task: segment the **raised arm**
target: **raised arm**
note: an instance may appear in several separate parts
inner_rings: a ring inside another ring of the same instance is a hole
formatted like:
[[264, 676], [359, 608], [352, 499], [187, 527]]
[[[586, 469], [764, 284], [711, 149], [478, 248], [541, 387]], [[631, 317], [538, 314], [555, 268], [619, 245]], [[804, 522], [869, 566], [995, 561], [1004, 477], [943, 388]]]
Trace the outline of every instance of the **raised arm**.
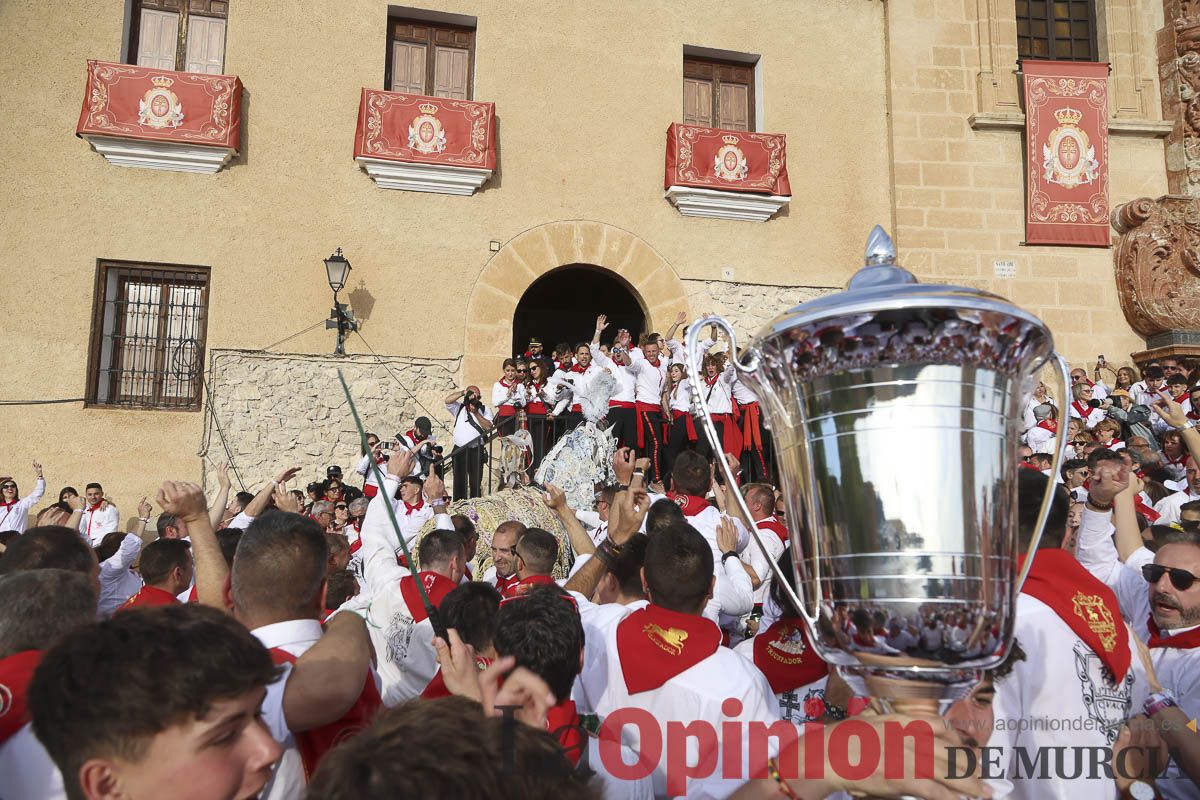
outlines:
[[231, 482], [229, 478], [229, 463], [218, 465], [217, 471], [218, 491], [209, 508], [209, 521], [213, 529], [219, 528], [225, 513], [231, 488]]
[[35, 460], [32, 464], [35, 473], [35, 481], [33, 490], [22, 500], [25, 508], [31, 508], [41, 500], [45, 493], [46, 484], [44, 478], [42, 465]]
[[458, 402], [466, 395], [467, 391], [465, 388], [460, 390], [456, 390], [447, 395], [444, 401], [445, 405], [449, 406]]
[[243, 516], [253, 519], [260, 515], [270, 506], [272, 495], [276, 488], [276, 484], [285, 483], [295, 477], [302, 469], [298, 464], [281, 471], [272, 481], [266, 483], [242, 512]]
[[158, 502], [165, 512], [179, 517], [187, 524], [195, 566], [195, 583], [198, 602], [227, 612], [224, 600], [224, 590], [230, 570], [222, 553], [211, 524], [203, 492], [199, 485], [192, 483], [165, 481], [158, 494]]
[[1193, 461], [1200, 464], [1200, 434], [1193, 421], [1188, 418], [1181, 405], [1173, 400], [1165, 389], [1158, 392], [1159, 396], [1150, 406], [1166, 424], [1180, 431], [1182, 441]]
[[286, 685], [283, 701], [284, 715], [289, 729], [294, 732], [308, 730], [340, 719], [355, 704], [362, 692], [367, 671], [370, 665], [371, 648], [364, 620], [356, 614], [337, 614], [328, 622], [320, 639], [294, 664]]
[[671, 326], [666, 333], [664, 339], [669, 340], [674, 339], [676, 333], [681, 326], [686, 323], [687, 315], [685, 311], [681, 311], [677, 313], [676, 317]]
[[576, 555], [595, 553], [595, 545], [576, 515], [566, 502], [565, 492], [552, 484], [546, 484], [546, 492], [543, 496], [543, 501], [548, 508], [552, 510], [563, 524], [568, 536], [569, 541]]

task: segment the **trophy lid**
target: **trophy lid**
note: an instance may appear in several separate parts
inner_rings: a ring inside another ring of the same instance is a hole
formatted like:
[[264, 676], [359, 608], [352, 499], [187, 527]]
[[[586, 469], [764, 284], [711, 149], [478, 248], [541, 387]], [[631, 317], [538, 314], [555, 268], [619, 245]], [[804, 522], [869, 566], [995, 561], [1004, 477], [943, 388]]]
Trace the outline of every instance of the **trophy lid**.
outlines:
[[1022, 369], [1034, 358], [1045, 358], [1054, 349], [1050, 331], [1039, 319], [996, 294], [968, 287], [939, 284], [921, 284], [913, 274], [896, 263], [894, 243], [881, 226], [875, 225], [868, 238], [863, 267], [851, 277], [843, 291], [802, 303], [770, 321], [755, 338], [755, 344], [790, 353], [793, 368], [806, 378], [855, 367], [883, 363], [963, 363], [969, 360], [1002, 369]]

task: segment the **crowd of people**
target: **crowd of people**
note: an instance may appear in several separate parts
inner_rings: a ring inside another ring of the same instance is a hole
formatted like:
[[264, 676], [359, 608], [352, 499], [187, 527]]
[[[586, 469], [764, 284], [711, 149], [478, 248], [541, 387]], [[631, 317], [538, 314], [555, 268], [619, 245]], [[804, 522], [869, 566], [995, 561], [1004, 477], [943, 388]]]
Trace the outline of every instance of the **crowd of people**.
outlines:
[[[25, 497], [14, 474], [0, 485], [0, 799], [184, 798], [599, 797], [813, 798], [830, 796], [1188, 798], [1200, 791], [1200, 496], [1200, 370], [1173, 359], [1104, 376], [1075, 369], [1070, 399], [1036, 386], [1012, 422], [1021, 540], [1033, 542], [1047, 486], [1056, 483], [1047, 520], [1017, 607], [1015, 637], [1001, 665], [939, 716], [905, 717], [856, 694], [816, 653], [809, 627], [772, 572], [792, 576], [793, 531], [756, 396], [739, 378], [714, 329], [704, 342], [704, 375], [689, 377], [676, 329], [634, 339], [624, 331], [602, 344], [608, 321], [601, 315], [591, 341], [545, 354], [538, 340], [504, 366], [489, 398], [472, 385], [445, 398], [454, 438], [444, 453], [426, 416], [390, 440], [371, 433], [350, 481], [337, 465], [299, 491], [299, 466], [283, 469], [252, 492], [234, 492], [225, 466], [211, 498], [193, 483], [168, 481], [125, 522], [98, 482], [48, 498], [41, 464]], [[617, 443], [609, 484], [596, 485], [592, 506], [578, 509], [556, 485], [534, 486], [561, 533], [510, 519], [484, 531], [453, 502], [498, 489], [483, 484], [484, 444], [491, 436], [528, 432], [527, 484], [558, 438], [580, 423], [577, 401], [601, 370], [618, 384], [604, 421]], [[922, 653], [945, 664], [1001, 651], [1001, 631], [932, 611], [906, 620], [864, 610], [820, 623], [850, 651]], [[1103, 770], [1029, 769], [1047, 748], [1084, 753]], [[712, 448], [694, 416], [692, 380], [714, 413], [720, 448]], [[1066, 436], [1068, 458], [1053, 472], [1057, 442]], [[919, 727], [928, 737], [890, 735], [897, 725]], [[724, 458], [736, 480], [722, 481], [713, 459]]]

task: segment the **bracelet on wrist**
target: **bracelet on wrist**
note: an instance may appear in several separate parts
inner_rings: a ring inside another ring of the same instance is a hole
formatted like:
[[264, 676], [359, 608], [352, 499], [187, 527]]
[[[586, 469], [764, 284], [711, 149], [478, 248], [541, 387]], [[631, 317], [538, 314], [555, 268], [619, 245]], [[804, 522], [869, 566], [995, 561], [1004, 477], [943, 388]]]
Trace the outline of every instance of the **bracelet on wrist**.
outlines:
[[1095, 511], [1102, 512], [1108, 512], [1113, 510], [1113, 503], [1104, 503], [1096, 501], [1089, 496], [1088, 500], [1086, 501], [1085, 505]]
[[1184, 424], [1174, 429], [1181, 432], [1190, 429], [1197, 428], [1200, 423], [1196, 420], [1188, 419]]
[[1178, 707], [1177, 701], [1171, 692], [1164, 690], [1151, 693], [1144, 702], [1143, 711], [1147, 717], [1152, 717], [1157, 713], [1166, 708]]
[[721, 558], [721, 562], [724, 566], [725, 561], [730, 558], [738, 558], [739, 554], [733, 550], [722, 553]]

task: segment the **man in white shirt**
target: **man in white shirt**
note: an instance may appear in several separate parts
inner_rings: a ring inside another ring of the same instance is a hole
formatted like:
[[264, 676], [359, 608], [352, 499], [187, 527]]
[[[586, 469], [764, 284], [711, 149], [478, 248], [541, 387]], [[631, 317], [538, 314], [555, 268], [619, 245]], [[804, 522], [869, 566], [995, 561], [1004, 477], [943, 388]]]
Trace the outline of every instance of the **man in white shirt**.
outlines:
[[1195, 459], [1190, 457], [1185, 460], [1185, 474], [1186, 488], [1167, 496], [1154, 505], [1154, 511], [1160, 515], [1157, 524], [1168, 525], [1179, 522], [1180, 518], [1180, 507], [1189, 502], [1200, 500], [1200, 468]]
[[446, 409], [453, 418], [453, 440], [454, 500], [461, 500], [480, 496], [483, 466], [485, 454], [484, 441], [492, 427], [492, 412], [482, 402], [478, 387], [470, 385], [463, 390], [452, 393], [445, 398]]
[[61, 774], [33, 732], [27, 706], [28, 685], [45, 652], [70, 632], [95, 621], [96, 591], [84, 573], [61, 569], [31, 569], [0, 577], [0, 607], [6, 610], [0, 622], [0, 697], [5, 699], [0, 706], [0, 796], [8, 800], [58, 800], [65, 798]]
[[79, 525], [79, 530], [94, 547], [100, 544], [105, 534], [119, 529], [119, 512], [116, 506], [105, 499], [103, 487], [98, 483], [90, 483], [86, 486], [85, 493], [86, 504]]
[[[1155, 554], [1144, 547], [1133, 516], [1137, 485], [1133, 485], [1127, 468], [1103, 463], [1093, 474], [1091, 492], [1078, 532], [1079, 557], [1084, 566], [1113, 589], [1134, 632], [1147, 643], [1157, 684], [1142, 708], [1174, 752], [1165, 772], [1154, 782], [1160, 796], [1173, 800], [1196, 797], [1196, 782], [1200, 777], [1200, 746], [1187, 724], [1200, 716], [1200, 584], [1194, 577], [1200, 574], [1200, 535], [1182, 531], [1170, 533]], [[1196, 437], [1195, 429], [1188, 429], [1184, 436]]]
[[501, 523], [494, 532], [491, 543], [493, 565], [482, 575], [482, 580], [495, 587], [504, 596], [518, 580], [515, 545], [517, 541], [526, 530], [525, 524], [516, 520], [510, 520]]
[[665, 455], [665, 422], [662, 410], [662, 396], [669, 365], [666, 358], [661, 358], [656, 333], [647, 336], [644, 344], [639, 348], [631, 349], [629, 353], [631, 361], [627, 369], [635, 377], [635, 406], [637, 414], [637, 440], [638, 456], [650, 458], [650, 469], [646, 480], [651, 483], [658, 481], [666, 468], [663, 462]]
[[[297, 515], [274, 511], [255, 520], [240, 539], [230, 576], [230, 593], [234, 614], [272, 654], [275, 664], [293, 664], [321, 640], [328, 553], [325, 535], [316, 523]], [[330, 676], [331, 683], [323, 703], [330, 705], [357, 689], [353, 705], [345, 712], [324, 725], [311, 730], [290, 724], [283, 706], [286, 677], [269, 685], [264, 711], [277, 720], [281, 713], [287, 728], [275, 731], [285, 751], [262, 797], [272, 800], [289, 800], [302, 794], [307, 775], [311, 775], [328, 749], [366, 726], [381, 705], [375, 677], [367, 659], [355, 669], [348, 665], [340, 675]]]
[[17, 483], [10, 477], [0, 478], [0, 531], [14, 530], [23, 534], [28, 525], [28, 512], [43, 497], [46, 487], [41, 464], [35, 461], [33, 465], [36, 475], [35, 485], [32, 493], [24, 498], [20, 497]]
[[775, 491], [768, 485], [760, 483], [751, 483], [741, 488], [742, 494], [751, 513], [752, 520], [762, 533], [763, 542], [769, 551], [765, 557], [760, 547], [754, 542], [749, 543], [741, 556], [754, 572], [751, 579], [754, 590], [754, 606], [761, 606], [770, 588], [772, 577], [770, 564], [775, 563], [789, 545], [788, 530], [775, 515]]
[[399, 486], [400, 496], [399, 502], [393, 502], [402, 535], [406, 545], [410, 548], [415, 544], [417, 536], [424, 524], [434, 516], [433, 506], [423, 498], [423, 483], [421, 479], [410, 475], [402, 478]]

